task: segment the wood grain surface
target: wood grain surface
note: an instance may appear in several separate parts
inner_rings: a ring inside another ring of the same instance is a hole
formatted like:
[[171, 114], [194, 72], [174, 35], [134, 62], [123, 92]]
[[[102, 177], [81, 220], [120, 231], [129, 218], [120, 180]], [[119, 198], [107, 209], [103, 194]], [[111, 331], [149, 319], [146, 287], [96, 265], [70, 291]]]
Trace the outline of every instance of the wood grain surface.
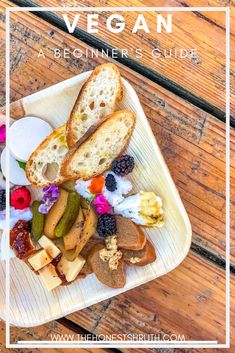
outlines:
[[[135, 88], [182, 198], [189, 215], [193, 228], [193, 242], [202, 249], [222, 258], [224, 257], [225, 245], [225, 127], [223, 123], [142, 76], [123, 66], [119, 65], [122, 74]], [[71, 315], [67, 319], [91, 332], [98, 334], [119, 333], [155, 333], [161, 336], [165, 333], [183, 333], [187, 339], [217, 339], [220, 343], [224, 343], [225, 335], [224, 325], [225, 319], [225, 271], [191, 251], [185, 262], [166, 276], [111, 299]], [[54, 60], [53, 53], [54, 48], [75, 47], [85, 50], [88, 46], [42, 20], [28, 14], [13, 14], [11, 24], [12, 37], [11, 54], [11, 100], [15, 101], [25, 96], [94, 67], [105, 60], [101, 58], [89, 59], [82, 58], [78, 60], [73, 58]], [[231, 214], [234, 220], [235, 192], [234, 173], [235, 161], [231, 160]], [[4, 6], [9, 3], [0, 1], [0, 45], [4, 47]], [[234, 224], [231, 224], [232, 242], [232, 257], [233, 263], [235, 254], [234, 231]], [[231, 302], [233, 323], [235, 318], [235, 300], [233, 291]], [[3, 50], [0, 50], [0, 74], [4, 72]], [[231, 151], [234, 156], [234, 130], [231, 128]], [[62, 330], [58, 323], [44, 325], [45, 330], [51, 330], [50, 325], [55, 325], [55, 330]], [[40, 48], [44, 49], [45, 59], [36, 57]], [[4, 86], [0, 90], [0, 102], [4, 106]], [[179, 352], [195, 353], [199, 350], [178, 350]], [[41, 334], [36, 330], [32, 329], [29, 334]], [[145, 352], [157, 352], [161, 350], [145, 350]], [[223, 20], [214, 18], [218, 25]], [[26, 333], [15, 333], [23, 336], [27, 339]], [[234, 289], [234, 276], [230, 282]], [[229, 350], [217, 350], [218, 353], [227, 352]], [[132, 350], [139, 353], [144, 350]], [[235, 335], [233, 326], [232, 337]], [[215, 350], [205, 350], [210, 353]]]
[[[16, 344], [18, 341], [51, 340], [53, 336], [54, 340], [61, 338], [63, 334], [66, 339], [70, 340], [77, 336], [77, 332], [67, 327], [63, 324], [57, 321], [55, 321], [44, 325], [29, 329], [25, 328], [12, 327], [10, 331], [10, 336], [11, 344]], [[19, 349], [9, 349], [5, 347], [5, 323], [2, 321], [0, 321], [0, 353], [17, 352], [32, 353], [32, 349], [24, 349], [20, 351]], [[79, 353], [113, 353], [112, 349], [95, 349], [97, 350], [89, 349], [79, 349]], [[49, 353], [61, 352], [64, 350], [52, 348], [45, 350]], [[37, 352], [40, 353], [45, 352], [44, 348], [37, 348]]]
[[[124, 17], [126, 25], [125, 30], [120, 33], [115, 34], [107, 30], [106, 25], [106, 19], [111, 14], [107, 11], [101, 13], [99, 17], [99, 32], [91, 35], [116, 48], [120, 49], [127, 48], [129, 57], [133, 59], [156, 73], [177, 84], [191, 93], [205, 100], [225, 112], [225, 12], [200, 12], [195, 11], [190, 13], [180, 12], [172, 12], [173, 16], [173, 25], [171, 34], [164, 31], [160, 34], [156, 33], [156, 14], [153, 12], [145, 12], [144, 15], [150, 31], [150, 33], [140, 31], [135, 34], [131, 34], [138, 12], [120, 12]], [[235, 5], [233, 1], [200, 0], [196, 2], [191, 0], [182, 1], [174, 0], [161, 0], [157, 2], [153, 0], [144, 1], [138, 0], [131, 4], [128, 0], [108, 0], [99, 4], [91, 0], [86, 1], [68, 0], [36, 0], [33, 2], [43, 6], [104, 6], [108, 7], [137, 6], [141, 7], [150, 6], [176, 7], [199, 6], [230, 6], [231, 14], [231, 57], [235, 59], [235, 39], [234, 35], [235, 21]], [[189, 51], [192, 47], [197, 49], [197, 55], [189, 55], [187, 59], [178, 58], [152, 58], [152, 50], [156, 49], [157, 47], [163, 55], [165, 49], [169, 55], [170, 50], [185, 48]], [[235, 69], [235, 61], [231, 61], [231, 115], [235, 117], [235, 92], [233, 88], [235, 83], [234, 77]], [[86, 30], [87, 26], [86, 14], [81, 14], [79, 21], [79, 29]], [[139, 59], [135, 52], [138, 47], [142, 49], [143, 56]], [[62, 17], [62, 13], [57, 13], [57, 17], [64, 23]], [[70, 12], [67, 14], [71, 20], [74, 16], [74, 13]], [[84, 40], [89, 39], [86, 34]]]
[[[96, 334], [128, 333], [137, 334], [155, 334], [162, 338], [164, 334], [173, 334], [185, 335], [185, 339], [192, 340], [217, 340], [222, 343], [224, 335], [224, 327], [222, 323], [224, 319], [224, 271], [212, 265], [193, 253], [190, 253], [181, 266], [165, 276], [149, 283], [86, 309], [70, 315], [67, 318], [88, 330]], [[231, 322], [235, 321], [235, 294], [231, 292]], [[234, 325], [233, 323], [231, 332], [232, 340], [231, 347], [235, 348], [234, 336]], [[234, 287], [234, 276], [231, 283]]]
[[[194, 244], [208, 250], [213, 254], [224, 257], [225, 251], [225, 127], [223, 123], [171, 93], [142, 76], [123, 66], [119, 65], [122, 75], [132, 84], [136, 91], [156, 137], [174, 180], [179, 190], [192, 224]], [[82, 42], [53, 27], [43, 20], [35, 19], [33, 15], [19, 13], [21, 14], [12, 14], [11, 27], [12, 31], [11, 52], [11, 100], [14, 101], [84, 71], [90, 70], [105, 60], [101, 58], [88, 59], [84, 58], [79, 59], [69, 58], [54, 59], [53, 52], [55, 48], [70, 48], [77, 47], [84, 51], [90, 48]], [[231, 217], [234, 217], [235, 199], [235, 188], [234, 172], [235, 162], [232, 157], [231, 166]], [[231, 234], [232, 244], [231, 253], [233, 264], [235, 255], [235, 241], [234, 224], [231, 224]], [[231, 128], [231, 152], [234, 152], [235, 133]], [[46, 58], [38, 58], [38, 52], [42, 47]], [[1, 45], [4, 45], [4, 33], [2, 30], [0, 36]], [[0, 20], [1, 29], [4, 29], [4, 14]], [[3, 61], [0, 65], [0, 71], [4, 72]], [[3, 91], [0, 100], [4, 101]], [[3, 6], [0, 10], [3, 14]]]

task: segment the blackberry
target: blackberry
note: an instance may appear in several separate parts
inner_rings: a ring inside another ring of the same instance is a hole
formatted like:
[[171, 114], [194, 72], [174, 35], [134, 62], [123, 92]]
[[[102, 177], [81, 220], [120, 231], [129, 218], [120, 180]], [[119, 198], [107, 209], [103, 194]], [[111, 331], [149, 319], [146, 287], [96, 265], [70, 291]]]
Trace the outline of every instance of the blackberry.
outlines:
[[117, 188], [117, 183], [115, 178], [113, 174], [108, 174], [106, 177], [105, 181], [105, 185], [108, 191], [114, 192]]
[[135, 163], [133, 157], [129, 155], [124, 155], [120, 157], [113, 161], [111, 168], [111, 169], [116, 175], [120, 176], [124, 176], [128, 174], [133, 171]]
[[6, 193], [4, 189], [0, 190], [0, 211], [1, 211], [5, 210], [6, 206]]
[[117, 229], [116, 224], [116, 220], [114, 215], [112, 214], [103, 214], [99, 216], [97, 226], [97, 231], [99, 235], [99, 236], [104, 237], [112, 235], [116, 233]]

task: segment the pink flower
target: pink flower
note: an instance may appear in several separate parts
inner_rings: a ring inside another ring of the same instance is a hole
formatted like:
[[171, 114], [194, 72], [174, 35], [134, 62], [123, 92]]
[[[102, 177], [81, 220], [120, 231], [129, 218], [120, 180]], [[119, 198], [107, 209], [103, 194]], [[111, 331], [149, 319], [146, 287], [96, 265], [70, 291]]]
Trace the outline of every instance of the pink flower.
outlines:
[[0, 127], [0, 143], [1, 143], [5, 142], [6, 138], [6, 125], [4, 124], [3, 123]]
[[100, 195], [97, 195], [93, 202], [93, 203], [96, 207], [96, 210], [99, 215], [106, 213], [110, 213], [111, 206], [108, 203], [106, 199], [103, 194], [98, 194]]

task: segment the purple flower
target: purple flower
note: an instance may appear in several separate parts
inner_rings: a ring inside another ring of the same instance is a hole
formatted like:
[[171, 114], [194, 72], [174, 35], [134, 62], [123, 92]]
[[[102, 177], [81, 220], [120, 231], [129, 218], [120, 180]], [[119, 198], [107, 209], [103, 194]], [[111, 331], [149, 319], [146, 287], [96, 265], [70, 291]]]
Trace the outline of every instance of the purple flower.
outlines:
[[0, 143], [4, 143], [6, 139], [6, 125], [4, 124], [3, 123], [0, 127]]
[[38, 209], [40, 213], [47, 214], [51, 208], [57, 200], [59, 196], [59, 189], [57, 185], [53, 184], [48, 187], [43, 188], [44, 195], [43, 195], [42, 199], [43, 203], [39, 206], [39, 209]]

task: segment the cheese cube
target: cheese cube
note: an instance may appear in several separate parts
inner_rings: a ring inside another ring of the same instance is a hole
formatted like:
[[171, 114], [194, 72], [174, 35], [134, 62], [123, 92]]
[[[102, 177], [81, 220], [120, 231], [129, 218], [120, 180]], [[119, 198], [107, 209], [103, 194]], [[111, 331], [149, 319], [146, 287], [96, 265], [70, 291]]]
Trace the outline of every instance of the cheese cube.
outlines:
[[61, 252], [58, 247], [54, 244], [52, 240], [51, 240], [47, 237], [44, 234], [38, 241], [42, 248], [44, 248], [50, 257], [53, 258], [57, 257], [60, 253]]
[[45, 249], [44, 249], [37, 251], [37, 253], [28, 258], [28, 261], [35, 271], [37, 271], [39, 270], [50, 263], [52, 259], [47, 253]]
[[57, 266], [59, 272], [65, 275], [67, 281], [70, 282], [76, 279], [77, 276], [83, 267], [86, 261], [84, 258], [79, 255], [75, 260], [71, 261], [68, 261], [63, 255]]
[[54, 265], [50, 264], [39, 270], [39, 274], [44, 283], [49, 291], [59, 286], [62, 282], [63, 281], [59, 278]]

